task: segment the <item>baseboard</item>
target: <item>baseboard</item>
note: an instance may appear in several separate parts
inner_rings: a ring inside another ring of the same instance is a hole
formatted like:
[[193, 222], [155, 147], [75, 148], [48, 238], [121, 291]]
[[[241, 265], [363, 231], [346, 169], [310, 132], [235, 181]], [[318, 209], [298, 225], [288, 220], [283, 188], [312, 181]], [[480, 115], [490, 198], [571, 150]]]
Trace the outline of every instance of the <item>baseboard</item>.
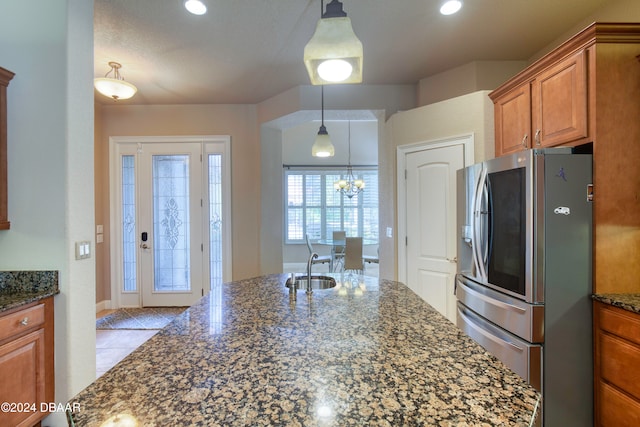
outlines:
[[105, 300], [97, 303], [96, 304], [96, 314], [104, 310], [112, 309], [111, 300]]

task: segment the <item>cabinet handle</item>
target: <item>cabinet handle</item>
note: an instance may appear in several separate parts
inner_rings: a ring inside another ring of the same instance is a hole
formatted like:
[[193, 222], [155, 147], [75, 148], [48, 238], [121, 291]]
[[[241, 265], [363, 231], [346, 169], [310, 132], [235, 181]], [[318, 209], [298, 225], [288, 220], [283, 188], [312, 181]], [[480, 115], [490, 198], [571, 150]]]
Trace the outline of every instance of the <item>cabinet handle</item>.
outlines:
[[540, 146], [541, 145], [540, 136], [541, 130], [539, 129], [538, 128], [535, 134], [535, 139], [536, 145]]
[[24, 326], [27, 326], [29, 321], [29, 319], [30, 318], [26, 317], [22, 319], [20, 323]]
[[527, 142], [528, 136], [529, 135], [525, 134], [522, 140], [521, 144], [524, 148], [528, 148]]

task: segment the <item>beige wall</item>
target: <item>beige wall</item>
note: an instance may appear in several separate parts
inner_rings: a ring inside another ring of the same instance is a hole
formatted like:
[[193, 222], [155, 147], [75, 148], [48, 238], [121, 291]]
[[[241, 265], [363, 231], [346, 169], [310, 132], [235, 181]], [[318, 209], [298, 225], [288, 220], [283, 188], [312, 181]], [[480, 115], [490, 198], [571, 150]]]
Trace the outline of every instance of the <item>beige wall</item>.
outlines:
[[98, 267], [101, 274], [97, 281], [98, 293], [97, 303], [110, 298], [109, 261], [108, 254], [110, 250], [109, 189], [108, 177], [109, 165], [109, 137], [122, 136], [231, 135], [232, 174], [233, 260], [232, 275], [234, 279], [242, 279], [258, 275], [260, 271], [259, 235], [260, 191], [260, 150], [256, 121], [256, 107], [252, 105], [160, 105], [148, 106], [108, 105], [96, 110], [100, 131], [99, 137], [96, 141], [96, 172], [100, 171], [100, 178], [95, 181], [100, 186], [96, 193], [96, 206], [101, 208], [96, 214], [97, 221], [104, 223], [105, 240], [101, 247], [100, 260], [108, 265]]
[[423, 106], [482, 90], [492, 90], [522, 70], [528, 65], [528, 61], [475, 61], [459, 67], [420, 80], [418, 86], [418, 106]]
[[426, 142], [467, 134], [474, 134], [474, 159], [466, 159], [467, 164], [494, 157], [494, 138], [493, 105], [488, 96], [489, 91], [480, 91], [393, 115], [386, 123], [386, 139], [390, 143], [384, 154], [385, 160], [389, 167], [381, 168], [380, 174], [381, 188], [385, 189], [385, 195], [381, 195], [381, 200], [391, 201], [380, 206], [380, 223], [394, 228], [394, 237], [381, 239], [380, 252], [380, 277], [398, 278], [397, 253], [397, 245], [406, 237], [395, 235], [398, 228], [397, 208], [397, 177], [395, 164], [397, 147]]

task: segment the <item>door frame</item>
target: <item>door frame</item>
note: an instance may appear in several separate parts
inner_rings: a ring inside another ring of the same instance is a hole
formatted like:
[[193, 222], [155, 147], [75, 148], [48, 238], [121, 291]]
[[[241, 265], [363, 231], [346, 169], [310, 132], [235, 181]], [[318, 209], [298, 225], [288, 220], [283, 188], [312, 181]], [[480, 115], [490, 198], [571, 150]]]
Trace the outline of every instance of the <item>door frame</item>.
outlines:
[[[146, 143], [202, 143], [201, 151], [203, 170], [202, 184], [204, 185], [207, 179], [205, 168], [206, 163], [204, 157], [213, 151], [207, 151], [207, 147], [219, 147], [214, 152], [223, 154], [222, 174], [223, 186], [222, 190], [223, 204], [223, 216], [226, 224], [223, 228], [222, 252], [226, 255], [223, 259], [223, 282], [231, 281], [232, 275], [232, 252], [231, 163], [231, 139], [229, 135], [202, 135], [200, 136], [117, 136], [109, 137], [109, 207], [110, 217], [109, 221], [110, 269], [111, 285], [110, 308], [114, 309], [122, 307], [120, 292], [123, 274], [121, 262], [122, 256], [121, 247], [117, 243], [121, 234], [121, 212], [118, 202], [121, 198], [121, 178], [118, 158], [119, 152], [118, 147], [122, 145], [129, 145], [134, 146]], [[208, 200], [208, 193], [204, 192], [203, 197], [203, 230], [208, 230], [209, 207]], [[203, 248], [203, 274], [209, 266], [209, 248]], [[142, 291], [137, 289], [137, 307], [142, 307]], [[203, 288], [205, 296], [211, 291], [207, 283]]]
[[397, 233], [398, 259], [398, 282], [407, 283], [407, 250], [406, 246], [407, 232], [407, 208], [406, 185], [406, 157], [410, 154], [418, 152], [458, 145], [463, 145], [464, 164], [465, 167], [474, 163], [474, 133], [466, 134], [402, 145], [397, 147], [396, 151], [397, 165], [397, 209], [398, 215], [397, 219], [398, 227]]

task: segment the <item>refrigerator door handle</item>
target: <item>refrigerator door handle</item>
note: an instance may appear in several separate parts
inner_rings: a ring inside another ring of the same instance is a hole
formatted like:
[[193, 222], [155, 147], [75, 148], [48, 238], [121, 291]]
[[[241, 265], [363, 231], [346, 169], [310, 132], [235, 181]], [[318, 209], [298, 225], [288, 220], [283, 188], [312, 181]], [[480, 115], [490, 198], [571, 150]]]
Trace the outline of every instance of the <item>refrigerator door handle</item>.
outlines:
[[483, 167], [476, 185], [474, 199], [474, 214], [472, 230], [473, 242], [473, 249], [472, 251], [474, 264], [480, 277], [483, 281], [487, 281], [486, 264], [486, 257], [487, 251], [484, 233], [484, 222], [483, 215], [487, 214], [482, 209], [484, 200], [486, 197], [486, 171]]
[[459, 278], [457, 281], [460, 281], [460, 285], [464, 290], [466, 292], [470, 294], [474, 297], [484, 302], [488, 306], [495, 306], [503, 309], [508, 312], [511, 311], [521, 315], [527, 314], [525, 309], [509, 303], [484, 295], [479, 289], [483, 288], [473, 284], [467, 280]]
[[467, 325], [483, 336], [487, 339], [496, 343], [502, 346], [507, 346], [519, 352], [524, 352], [525, 349], [517, 345], [513, 342], [506, 339], [506, 337], [496, 335], [489, 332], [482, 328], [479, 323], [470, 318], [469, 313], [465, 310], [461, 310], [459, 307], [458, 313]]

